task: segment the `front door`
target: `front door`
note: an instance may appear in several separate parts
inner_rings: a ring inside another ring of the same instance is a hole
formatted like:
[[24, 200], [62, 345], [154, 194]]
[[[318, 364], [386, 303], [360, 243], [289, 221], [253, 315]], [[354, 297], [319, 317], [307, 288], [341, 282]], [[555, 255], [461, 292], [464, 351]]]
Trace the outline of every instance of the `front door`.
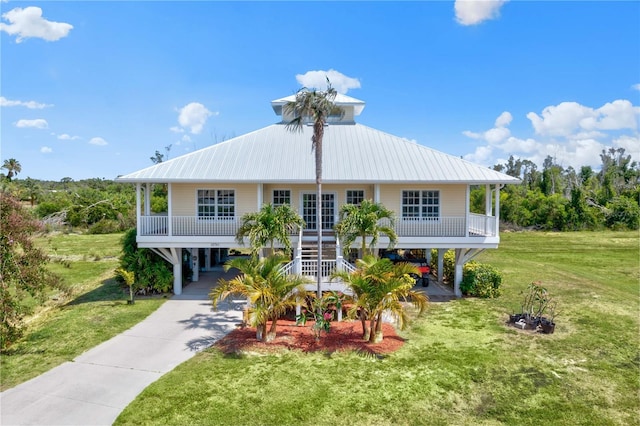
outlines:
[[[306, 223], [306, 230], [317, 231], [317, 193], [302, 193], [302, 216]], [[321, 218], [322, 222], [322, 230], [332, 230], [335, 223], [335, 193], [322, 193], [322, 214]]]

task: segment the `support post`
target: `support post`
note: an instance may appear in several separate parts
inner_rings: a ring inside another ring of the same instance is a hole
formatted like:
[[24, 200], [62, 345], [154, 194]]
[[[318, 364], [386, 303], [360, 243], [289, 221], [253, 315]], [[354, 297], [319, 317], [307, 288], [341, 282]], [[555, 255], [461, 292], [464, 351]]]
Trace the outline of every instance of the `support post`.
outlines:
[[444, 257], [444, 253], [447, 251], [444, 249], [438, 249], [438, 260], [437, 264], [438, 280], [439, 283], [443, 283], [443, 275]]
[[168, 182], [168, 219], [167, 226], [168, 236], [173, 236], [173, 232], [172, 225], [173, 221], [172, 200], [172, 184]]
[[199, 249], [197, 248], [192, 248], [191, 251], [192, 269], [193, 273], [192, 278], [193, 282], [195, 282], [199, 281]]
[[460, 288], [460, 284], [462, 280], [463, 275], [463, 271], [464, 259], [462, 253], [462, 249], [455, 249], [455, 259], [454, 282], [454, 293], [456, 297], [461, 297], [462, 295]]
[[136, 183], [136, 221], [137, 235], [142, 235], [141, 228], [140, 230], [141, 222], [141, 185], [140, 183]]

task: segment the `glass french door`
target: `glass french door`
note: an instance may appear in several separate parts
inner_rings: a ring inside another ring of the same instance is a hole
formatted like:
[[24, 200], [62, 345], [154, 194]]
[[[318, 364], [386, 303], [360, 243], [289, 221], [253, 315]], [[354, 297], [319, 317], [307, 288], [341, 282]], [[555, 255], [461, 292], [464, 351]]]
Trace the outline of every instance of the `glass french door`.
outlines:
[[[306, 223], [306, 230], [317, 230], [317, 193], [302, 193], [302, 216]], [[331, 193], [322, 193], [322, 210], [321, 214], [322, 226], [322, 230], [332, 230], [335, 223], [335, 194]]]

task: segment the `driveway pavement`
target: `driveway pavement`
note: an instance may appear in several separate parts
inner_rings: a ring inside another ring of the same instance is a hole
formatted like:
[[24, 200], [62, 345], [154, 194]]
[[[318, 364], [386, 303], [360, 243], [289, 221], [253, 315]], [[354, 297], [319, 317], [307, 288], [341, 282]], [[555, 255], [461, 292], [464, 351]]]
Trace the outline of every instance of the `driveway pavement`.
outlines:
[[0, 424], [4, 426], [13, 425], [111, 425], [124, 408], [147, 386], [232, 330], [241, 321], [243, 301], [230, 301], [221, 303], [217, 312], [213, 311], [207, 295], [211, 287], [224, 272], [203, 273], [199, 282], [188, 284], [180, 296], [175, 296], [163, 304], [160, 308], [139, 324], [77, 357], [29, 381], [19, 385], [0, 394]]

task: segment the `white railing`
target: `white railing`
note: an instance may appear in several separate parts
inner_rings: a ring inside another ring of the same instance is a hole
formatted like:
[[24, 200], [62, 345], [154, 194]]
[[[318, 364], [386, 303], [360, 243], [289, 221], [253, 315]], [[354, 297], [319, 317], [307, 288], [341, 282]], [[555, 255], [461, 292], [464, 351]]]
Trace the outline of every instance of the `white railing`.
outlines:
[[[301, 261], [301, 274], [305, 276], [316, 276], [317, 270], [317, 260], [313, 259], [310, 260], [306, 259]], [[336, 260], [321, 260], [321, 277], [327, 278], [335, 271], [336, 267]]]
[[163, 236], [167, 235], [168, 216], [144, 216], [140, 218], [140, 230], [138, 231], [139, 235], [152, 236]]
[[470, 236], [478, 235], [483, 236], [496, 236], [496, 218], [493, 216], [489, 216], [471, 213], [470, 216], [469, 226], [469, 230]]
[[[394, 227], [398, 237], [465, 237], [468, 231], [469, 237], [482, 236], [496, 236], [496, 220], [494, 216], [489, 216], [471, 213], [468, 224], [465, 217], [442, 217], [435, 219], [397, 219]], [[236, 218], [224, 219], [206, 219], [195, 216], [173, 216], [172, 221], [172, 235], [177, 236], [234, 236], [240, 224], [240, 220]], [[168, 236], [168, 216], [141, 216], [139, 235], [148, 236]], [[390, 224], [387, 220], [385, 225]]]

